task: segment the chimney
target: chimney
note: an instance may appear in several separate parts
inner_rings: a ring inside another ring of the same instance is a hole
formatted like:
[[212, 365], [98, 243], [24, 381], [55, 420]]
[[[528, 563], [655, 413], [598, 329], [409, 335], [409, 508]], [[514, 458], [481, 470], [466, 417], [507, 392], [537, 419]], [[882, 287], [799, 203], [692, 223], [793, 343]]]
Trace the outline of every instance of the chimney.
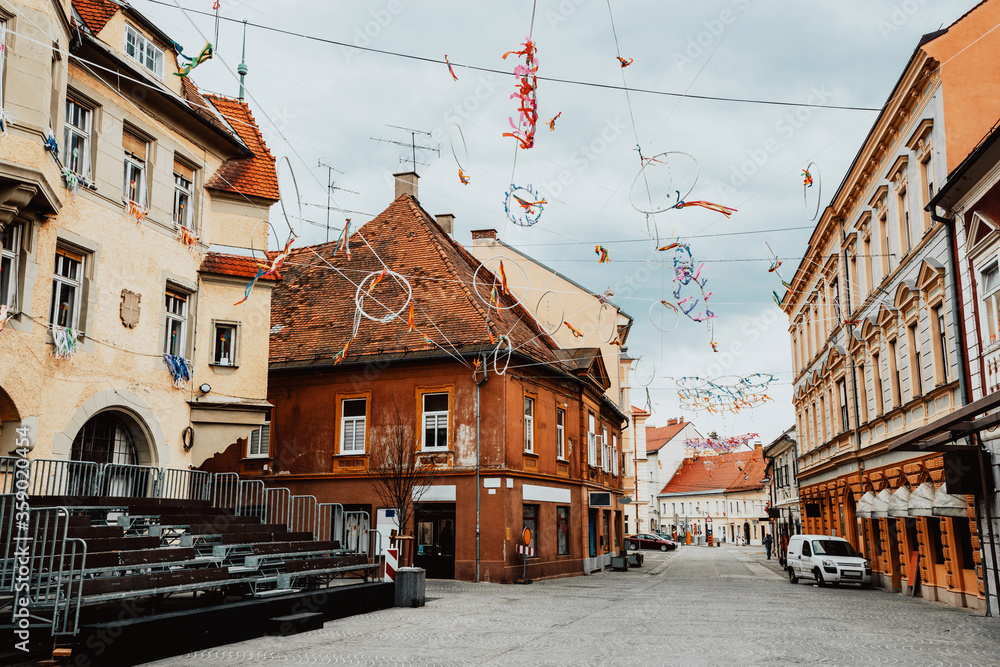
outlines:
[[453, 235], [454, 229], [454, 214], [439, 214], [435, 216], [437, 223], [446, 234]]
[[679, 421], [675, 418], [671, 418], [669, 419], [668, 420], [667, 425], [670, 426], [677, 425]]
[[473, 246], [486, 246], [494, 244], [497, 240], [497, 233], [495, 229], [480, 229], [471, 231]]
[[415, 171], [392, 174], [395, 181], [395, 198], [399, 198], [402, 195], [409, 195], [418, 200], [418, 182], [419, 176]]

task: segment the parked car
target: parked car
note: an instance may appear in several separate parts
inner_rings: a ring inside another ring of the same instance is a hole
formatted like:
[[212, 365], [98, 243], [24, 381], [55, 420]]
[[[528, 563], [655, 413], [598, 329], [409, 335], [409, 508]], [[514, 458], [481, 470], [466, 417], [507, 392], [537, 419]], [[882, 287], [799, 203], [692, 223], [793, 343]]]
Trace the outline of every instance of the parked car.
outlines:
[[677, 544], [671, 540], [665, 538], [655, 534], [646, 533], [627, 536], [626, 541], [627, 548], [631, 550], [646, 549], [658, 549], [661, 551], [669, 551], [677, 548]]
[[844, 538], [820, 535], [807, 534], [793, 536], [789, 539], [786, 560], [786, 569], [790, 583], [795, 584], [800, 579], [810, 579], [822, 586], [826, 584], [854, 583], [866, 588], [870, 586], [872, 581], [872, 571], [870, 563], [856, 552], [851, 544]]

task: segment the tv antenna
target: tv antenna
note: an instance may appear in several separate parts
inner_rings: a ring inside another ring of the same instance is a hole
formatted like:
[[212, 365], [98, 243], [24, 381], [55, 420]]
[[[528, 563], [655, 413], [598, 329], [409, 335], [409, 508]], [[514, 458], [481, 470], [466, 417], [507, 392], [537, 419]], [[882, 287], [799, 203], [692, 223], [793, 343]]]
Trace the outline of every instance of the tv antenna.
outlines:
[[387, 143], [396, 145], [411, 149], [411, 157], [400, 156], [399, 163], [411, 162], [414, 172], [417, 165], [429, 166], [428, 162], [418, 162], [416, 158], [416, 151], [421, 150], [433, 152], [440, 156], [440, 150], [432, 146], [417, 145], [416, 135], [431, 137], [433, 135], [429, 132], [389, 124], [385, 124], [386, 127], [402, 130], [411, 134], [411, 143], [389, 139], [370, 137], [371, 140], [383, 143]]
[[355, 212], [349, 210], [332, 206], [332, 194], [334, 190], [337, 190], [354, 194], [360, 194], [360, 193], [335, 186], [332, 175], [334, 171], [342, 175], [346, 173], [319, 158], [317, 166], [326, 168], [328, 172], [327, 187], [327, 203], [326, 208], [327, 212], [325, 228], [326, 228], [326, 242], [329, 242], [330, 222], [330, 212], [334, 210], [345, 212]]

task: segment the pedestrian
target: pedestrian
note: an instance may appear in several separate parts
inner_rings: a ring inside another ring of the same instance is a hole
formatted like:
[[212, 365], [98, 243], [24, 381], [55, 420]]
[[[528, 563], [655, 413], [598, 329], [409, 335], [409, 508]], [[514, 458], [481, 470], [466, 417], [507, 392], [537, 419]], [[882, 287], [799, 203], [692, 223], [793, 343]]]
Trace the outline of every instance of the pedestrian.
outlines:
[[763, 543], [766, 549], [767, 560], [771, 560], [771, 556], [773, 541], [771, 534], [766, 534], [763, 540]]

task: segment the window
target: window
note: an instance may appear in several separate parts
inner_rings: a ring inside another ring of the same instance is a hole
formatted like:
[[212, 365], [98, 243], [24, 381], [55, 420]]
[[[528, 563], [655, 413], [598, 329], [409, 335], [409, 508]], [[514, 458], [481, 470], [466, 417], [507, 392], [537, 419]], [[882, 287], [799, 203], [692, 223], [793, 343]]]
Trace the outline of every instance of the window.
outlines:
[[589, 413], [589, 420], [587, 437], [588, 439], [588, 465], [592, 467], [597, 467], [597, 440], [595, 418], [594, 413]]
[[179, 161], [175, 160], [173, 170], [174, 182], [173, 221], [179, 226], [193, 230], [193, 215], [192, 211], [194, 171]]
[[885, 410], [884, 399], [884, 389], [882, 379], [880, 360], [880, 355], [874, 352], [871, 356], [872, 361], [873, 379], [873, 386], [876, 396], [875, 406], [878, 414], [884, 414]]
[[357, 398], [341, 400], [341, 432], [342, 436], [340, 454], [360, 454], [365, 452], [366, 428], [366, 418], [367, 398]]
[[530, 531], [530, 543], [526, 546], [536, 549], [535, 553], [537, 558], [537, 525], [539, 509], [539, 505], [523, 505], [523, 526]]
[[983, 296], [984, 306], [984, 313], [986, 318], [985, 329], [988, 341], [987, 345], [993, 345], [1000, 337], [1000, 270], [996, 261], [987, 267], [981, 274], [980, 292]]
[[165, 294], [166, 324], [164, 343], [164, 353], [174, 356], [184, 358], [186, 353], [186, 333], [188, 305], [188, 299], [187, 295], [168, 289]]
[[422, 395], [423, 405], [423, 422], [424, 426], [423, 437], [423, 449], [434, 449], [441, 450], [448, 449], [449, 393], [430, 393]]
[[1, 109], [6, 101], [3, 88], [4, 71], [5, 67], [6, 41], [6, 21], [0, 19], [0, 107]]
[[561, 409], [557, 409], [556, 414], [556, 432], [557, 458], [562, 459], [566, 459], [565, 442], [565, 410]]
[[949, 365], [948, 355], [947, 332], [944, 312], [942, 306], [938, 306], [933, 309], [933, 321], [936, 328], [936, 343], [938, 357], [940, 366], [939, 370], [939, 374], [941, 382], [947, 382]]
[[842, 433], [847, 431], [849, 427], [848, 420], [848, 401], [846, 385], [846, 380], [844, 379], [838, 381], [838, 387], [840, 406], [840, 432]]
[[[925, 187], [926, 199], [921, 203], [925, 205], [933, 199], [934, 195], [934, 178], [932, 160], [930, 154], [921, 164], [921, 170], [923, 183]], [[925, 212], [923, 224], [925, 229], [930, 226], [931, 221], [929, 212]]]
[[682, 502], [680, 504], [680, 512], [681, 514], [685, 514], [685, 504], [686, 503]]
[[132, 25], [126, 25], [125, 36], [125, 54], [159, 78], [163, 79], [164, 67], [164, 54], [163, 50], [154, 45], [149, 39], [140, 33]]
[[613, 463], [612, 471], [611, 471], [614, 476], [618, 476], [619, 472], [619, 458], [617, 442], [617, 435], [612, 435], [611, 455], [611, 459]]
[[52, 299], [49, 322], [55, 326], [75, 329], [79, 328], [80, 308], [80, 302], [82, 294], [83, 265], [84, 259], [82, 255], [57, 247], [55, 258], [53, 281]]
[[882, 255], [881, 262], [881, 276], [885, 276], [892, 272], [891, 256], [891, 240], [890, 236], [891, 230], [887, 229], [886, 216], [883, 210], [877, 213], [878, 218], [879, 246]]
[[608, 432], [606, 427], [602, 427], [601, 450], [601, 460], [600, 465], [605, 472], [609, 472], [611, 468], [609, 458], [609, 449]]
[[524, 397], [524, 442], [525, 452], [530, 453], [534, 453], [534, 425], [533, 420], [535, 399], [531, 397]]
[[860, 396], [859, 399], [860, 415], [858, 419], [859, 424], [868, 422], [868, 414], [867, 381], [863, 360], [857, 367], [856, 381]]
[[146, 188], [145, 177], [148, 143], [126, 128], [123, 133], [124, 164], [123, 197], [126, 201], [135, 203], [142, 207], [146, 206], [146, 199], [145, 192]]
[[561, 506], [556, 508], [557, 532], [557, 538], [556, 542], [557, 548], [557, 555], [569, 555], [569, 524], [570, 526], [569, 517], [570, 508]]
[[874, 269], [872, 249], [871, 239], [868, 235], [863, 242], [866, 269], [865, 284], [866, 289], [865, 294], [869, 293], [873, 290]]
[[905, 240], [902, 246], [905, 250], [905, 253], [909, 253], [912, 249], [912, 239], [910, 223], [910, 213], [908, 197], [908, 191], [905, 187], [900, 190], [899, 197], [899, 202], [901, 222], [901, 233]]
[[259, 428], [252, 431], [248, 440], [248, 445], [247, 456], [250, 458], [268, 457], [269, 453], [269, 446], [270, 424], [268, 422]]
[[238, 327], [235, 323], [215, 323], [214, 328], [213, 365], [222, 366], [237, 366], [236, 348]]
[[671, 512], [672, 514], [676, 514], [677, 512], [676, 502], [672, 502], [671, 505]]
[[89, 179], [90, 175], [90, 144], [92, 120], [92, 111], [80, 104], [72, 98], [66, 98], [66, 119], [64, 127], [64, 139], [63, 154], [66, 168], [82, 178]]
[[908, 343], [910, 354], [910, 385], [911, 394], [915, 397], [923, 394], [922, 379], [922, 362], [919, 335], [917, 323], [913, 323], [908, 328]]
[[5, 305], [12, 310], [16, 310], [18, 301], [19, 261], [21, 225], [7, 224], [0, 233], [0, 305]]

